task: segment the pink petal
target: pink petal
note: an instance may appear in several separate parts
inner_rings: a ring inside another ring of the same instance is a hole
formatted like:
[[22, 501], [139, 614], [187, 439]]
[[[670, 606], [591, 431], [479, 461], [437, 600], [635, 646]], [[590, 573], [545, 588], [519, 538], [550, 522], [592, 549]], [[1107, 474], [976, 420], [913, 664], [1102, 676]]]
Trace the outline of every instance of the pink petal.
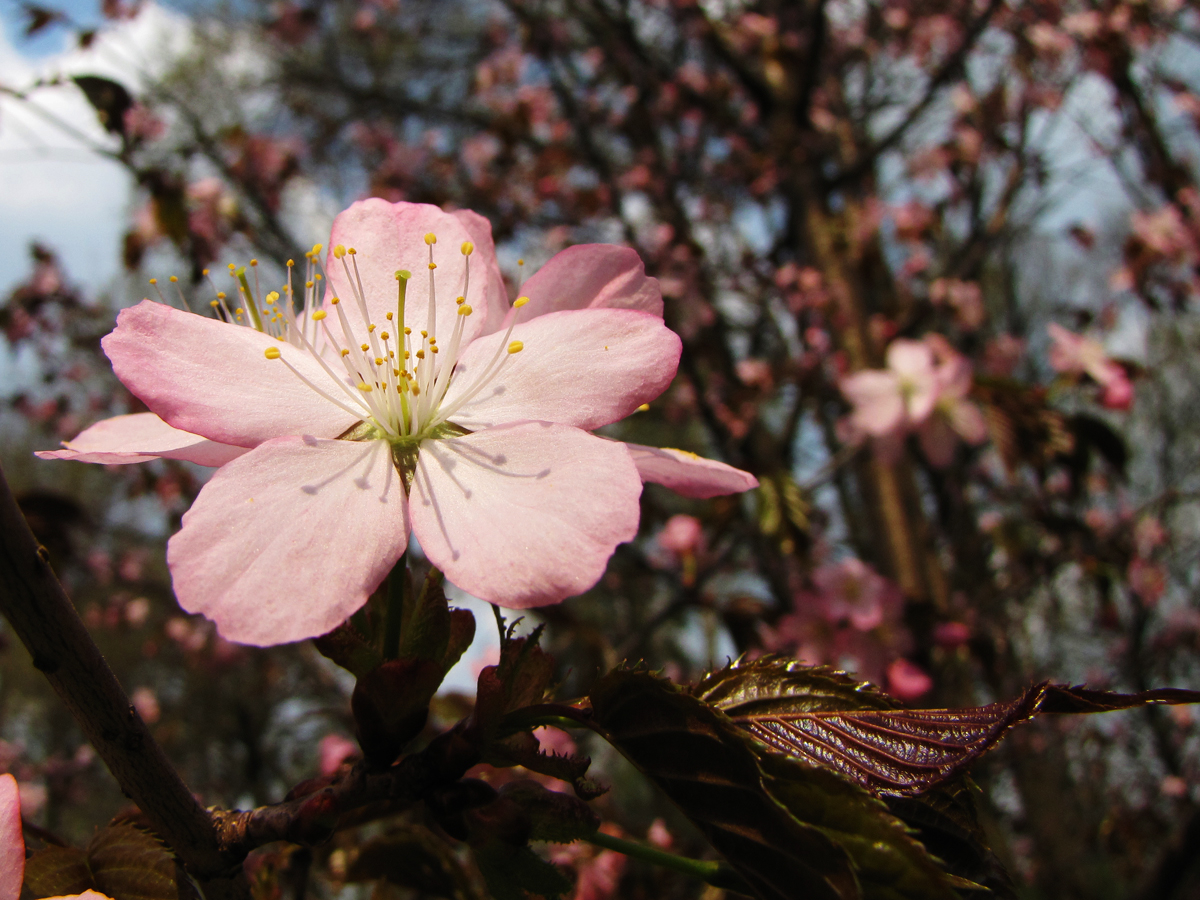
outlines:
[[477, 310], [483, 322], [479, 334], [489, 333], [502, 326], [504, 318], [509, 309], [507, 289], [496, 257], [491, 224], [487, 218], [470, 210], [457, 210], [452, 213], [467, 231], [476, 249], [472, 259], [472, 278], [485, 279], [485, 300]]
[[404, 490], [386, 442], [329, 441], [308, 437], [285, 437], [271, 440], [221, 468], [204, 487], [183, 520], [183, 529], [168, 542], [168, 560], [177, 597], [184, 610], [209, 617], [226, 640], [265, 647], [325, 634], [362, 606], [406, 548], [408, 528]]
[[963, 400], [953, 404], [949, 413], [952, 426], [962, 439], [970, 444], [977, 445], [986, 441], [989, 433], [987, 421], [983, 413], [977, 405], [970, 401]]
[[640, 310], [662, 318], [664, 305], [658, 279], [645, 275], [644, 265], [637, 252], [629, 248], [605, 244], [586, 244], [570, 247], [558, 253], [520, 288], [519, 295], [530, 297], [530, 302], [515, 313], [518, 322], [523, 322], [546, 313], [560, 310], [594, 308], [623, 308]]
[[0, 900], [18, 900], [23, 881], [25, 858], [19, 792], [16, 780], [11, 774], [0, 775]]
[[80, 894], [63, 896], [51, 898], [46, 898], [46, 900], [113, 900], [106, 895], [95, 890], [90, 889]]
[[564, 425], [526, 422], [489, 429], [453, 439], [422, 442], [409, 505], [413, 528], [427, 557], [457, 586], [483, 599], [508, 608], [527, 608], [551, 604], [588, 590], [598, 581], [617, 545], [635, 538], [638, 526], [641, 480], [625, 446]]
[[164, 458], [184, 460], [206, 466], [220, 466], [246, 452], [245, 448], [218, 443], [172, 427], [152, 413], [139, 413], [113, 417], [99, 422], [86, 429], [71, 441], [63, 442], [64, 450], [38, 451], [34, 454], [43, 459], [60, 459], [103, 464], [125, 464]]
[[675, 375], [681, 351], [681, 340], [655, 316], [634, 310], [590, 309], [551, 313], [514, 327], [511, 339], [523, 342], [522, 352], [505, 356], [503, 332], [489, 335], [473, 342], [463, 353], [442, 408], [471, 391], [477, 373], [486, 369], [500, 348], [505, 367], [479, 393], [449, 418], [472, 430], [520, 420], [552, 421], [591, 429], [617, 421], [663, 392]]
[[898, 377], [890, 371], [876, 370], [863, 370], [841, 378], [839, 388], [854, 407], [850, 418], [858, 431], [878, 438], [892, 433], [903, 426], [905, 410]]
[[155, 413], [175, 428], [226, 444], [251, 447], [271, 438], [292, 434], [309, 434], [333, 439], [358, 420], [305, 385], [278, 360], [264, 358], [264, 350], [275, 346], [297, 370], [335, 397], [339, 389], [309, 354], [248, 328], [189, 313], [146, 300], [119, 313], [117, 328], [101, 341], [118, 378]]
[[925, 342], [899, 338], [889, 344], [886, 355], [888, 368], [899, 375], [910, 377], [932, 377], [934, 364], [932, 349]]
[[[436, 302], [436, 327], [430, 332], [447, 344], [457, 308], [455, 299], [463, 294], [467, 265], [461, 250], [463, 242], [478, 243], [470, 262], [471, 275], [465, 301], [477, 311], [465, 323], [464, 341], [482, 333], [488, 317], [489, 298], [496, 290], [494, 279], [500, 271], [494, 261], [494, 252], [475, 241], [478, 222], [469, 228], [459, 217], [428, 204], [390, 203], [377, 197], [354, 203], [334, 219], [330, 245], [356, 249], [355, 257], [345, 256], [345, 262], [353, 272], [352, 262], [356, 260], [370, 320], [384, 328], [386, 313], [397, 311], [398, 288], [395, 271], [408, 270], [413, 274], [407, 285], [405, 323], [415, 333], [428, 328], [429, 275], [429, 248], [424, 239], [429, 232], [438, 237], [433, 249]], [[326, 310], [333, 291], [347, 303], [346, 312], [360, 340], [366, 332], [342, 260], [328, 260]], [[333, 333], [340, 338], [340, 330], [334, 327]]]
[[673, 448], [657, 448], [634, 444], [626, 444], [637, 468], [642, 481], [660, 484], [684, 496], [703, 499], [750, 490], [758, 486], [758, 481], [753, 475], [723, 463]]

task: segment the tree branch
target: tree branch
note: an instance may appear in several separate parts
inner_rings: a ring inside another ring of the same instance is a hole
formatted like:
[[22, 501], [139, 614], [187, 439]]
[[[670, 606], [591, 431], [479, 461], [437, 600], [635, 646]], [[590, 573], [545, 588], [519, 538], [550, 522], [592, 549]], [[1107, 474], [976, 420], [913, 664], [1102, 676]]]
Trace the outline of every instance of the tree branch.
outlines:
[[210, 900], [249, 898], [248, 887], [238, 865], [242, 859], [221, 851], [215, 826], [208, 812], [197, 802], [129, 700], [50, 567], [47, 550], [39, 545], [27, 524], [8, 485], [0, 471], [0, 610], [30, 653], [34, 667], [41, 671], [66, 705], [126, 795], [138, 805], [155, 829], [203, 886]]

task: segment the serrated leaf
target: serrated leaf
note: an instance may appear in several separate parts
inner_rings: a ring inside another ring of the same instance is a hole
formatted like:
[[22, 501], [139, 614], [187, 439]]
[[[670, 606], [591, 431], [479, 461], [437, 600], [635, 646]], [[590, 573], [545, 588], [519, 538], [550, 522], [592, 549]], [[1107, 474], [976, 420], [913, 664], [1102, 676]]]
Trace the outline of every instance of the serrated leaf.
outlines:
[[130, 825], [108, 826], [97, 833], [87, 847], [87, 859], [97, 890], [116, 900], [175, 900], [190, 893], [181, 881], [176, 861], [171, 852], [154, 836]]
[[559, 843], [568, 843], [588, 837], [596, 832], [601, 822], [600, 818], [587, 804], [576, 797], [550, 790], [539, 783], [527, 778], [505, 784], [500, 790], [500, 796], [513, 802], [523, 810], [531, 825], [529, 840]]
[[25, 862], [25, 873], [21, 896], [22, 900], [33, 900], [37, 898], [74, 895], [95, 889], [96, 885], [87, 864], [86, 854], [78, 848], [51, 846], [33, 853]]
[[758, 756], [742, 731], [718, 711], [661, 678], [642, 671], [617, 670], [601, 678], [590, 693], [593, 726], [668, 795], [763, 900], [793, 900], [796, 896], [816, 900], [853, 900], [861, 895], [848, 853], [818, 829], [800, 821], [767, 792]]
[[465, 898], [473, 895], [461, 867], [450, 846], [422, 825], [403, 825], [392, 829], [382, 836], [366, 841], [353, 856], [346, 870], [346, 881], [357, 882], [383, 879], [393, 884], [441, 897]]
[[530, 895], [548, 898], [558, 897], [572, 890], [573, 884], [558, 868], [544, 860], [527, 847], [515, 847], [500, 841], [491, 841], [483, 845], [472, 848], [475, 860], [494, 900], [528, 900]]
[[1043, 684], [1032, 687], [1021, 697], [976, 708], [907, 710], [874, 687], [828, 668], [807, 666], [774, 656], [750, 661], [738, 661], [702, 680], [691, 693], [727, 714], [729, 718], [770, 749], [813, 765], [829, 768], [878, 794], [889, 795], [916, 795], [953, 778], [998, 743], [1009, 728], [1042, 712], [1101, 712], [1156, 703], [1200, 703], [1200, 692], [1167, 689], [1130, 695]]

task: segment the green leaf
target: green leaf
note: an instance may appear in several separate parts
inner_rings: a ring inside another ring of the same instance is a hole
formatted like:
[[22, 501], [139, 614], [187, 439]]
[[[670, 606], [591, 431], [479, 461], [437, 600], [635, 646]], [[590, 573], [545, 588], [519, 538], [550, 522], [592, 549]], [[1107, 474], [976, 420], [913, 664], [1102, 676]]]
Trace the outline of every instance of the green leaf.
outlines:
[[861, 896], [849, 853], [819, 829], [801, 821], [766, 789], [764, 772], [753, 744], [741, 730], [718, 711], [660, 678], [643, 671], [618, 670], [602, 677], [590, 693], [594, 726], [609, 742], [662, 788], [763, 900], [852, 900]]
[[116, 900], [195, 900], [196, 894], [170, 850], [153, 835], [130, 824], [116, 824], [98, 831], [85, 850], [66, 847], [50, 847], [33, 854], [27, 861], [22, 900], [79, 894], [89, 890], [96, 890]]
[[25, 862], [24, 882], [21, 895], [22, 900], [34, 900], [38, 898], [73, 895], [96, 889], [85, 852], [77, 848], [51, 846], [33, 853]]
[[[442, 662], [446, 656], [451, 630], [451, 617], [443, 589], [443, 575], [438, 569], [432, 569], [427, 576], [416, 599], [404, 607], [401, 623], [401, 640], [398, 656], [402, 658], [422, 659]], [[411, 597], [412, 589], [410, 584], [406, 591]]]
[[560, 896], [572, 890], [573, 884], [558, 868], [544, 860], [527, 847], [515, 847], [500, 840], [494, 840], [472, 848], [475, 860], [494, 900], [527, 900], [530, 894], [547, 898]]
[[87, 849], [87, 858], [97, 890], [116, 900], [171, 900], [193, 896], [189, 882], [182, 876], [173, 854], [153, 835], [128, 824], [108, 826], [94, 836]]

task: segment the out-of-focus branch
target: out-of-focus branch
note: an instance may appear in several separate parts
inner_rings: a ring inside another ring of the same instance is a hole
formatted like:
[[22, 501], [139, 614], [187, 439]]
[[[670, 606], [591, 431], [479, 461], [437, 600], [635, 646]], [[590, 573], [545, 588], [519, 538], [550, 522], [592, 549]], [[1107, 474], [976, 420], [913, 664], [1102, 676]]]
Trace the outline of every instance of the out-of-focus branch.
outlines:
[[208, 898], [249, 898], [248, 886], [237, 865], [241, 860], [221, 851], [211, 815], [197, 802], [129, 700], [52, 571], [45, 548], [40, 546], [29, 528], [8, 485], [0, 471], [0, 610], [29, 652], [35, 667], [42, 672], [75, 718], [125, 794], [139, 806], [154, 827], [204, 887]]
[[869, 171], [879, 157], [901, 140], [929, 108], [945, 86], [960, 73], [964, 64], [993, 16], [1002, 5], [1002, 0], [990, 0], [987, 7], [968, 25], [961, 44], [942, 64], [932, 76], [923, 96], [886, 135], [866, 150], [831, 181], [832, 187], [840, 187], [853, 183]]

